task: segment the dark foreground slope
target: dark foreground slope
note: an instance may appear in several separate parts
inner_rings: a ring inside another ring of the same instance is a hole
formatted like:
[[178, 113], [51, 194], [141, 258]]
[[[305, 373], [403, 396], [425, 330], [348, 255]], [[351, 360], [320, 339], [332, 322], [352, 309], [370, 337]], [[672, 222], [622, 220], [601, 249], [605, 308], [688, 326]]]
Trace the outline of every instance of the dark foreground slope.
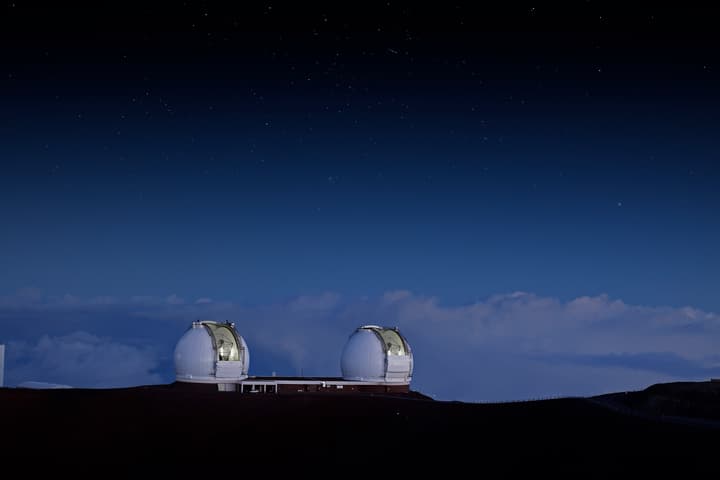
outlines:
[[595, 397], [598, 401], [605, 403], [612, 408], [628, 409], [633, 413], [644, 415], [648, 417], [679, 423], [694, 423], [720, 427], [720, 380], [709, 382], [678, 382], [653, 385], [641, 391], [633, 392], [614, 393]]
[[658, 416], [635, 414], [629, 407], [611, 408], [594, 399], [567, 399], [499, 404], [476, 404], [432, 401], [419, 396], [406, 398], [374, 395], [338, 396], [305, 394], [261, 396], [178, 390], [167, 385], [124, 389], [88, 390], [44, 390], [0, 389], [2, 416], [2, 462], [5, 469], [19, 466], [33, 471], [52, 470], [80, 475], [126, 474], [158, 470], [165, 475], [195, 473], [239, 479], [244, 473], [262, 472], [269, 478], [281, 473], [293, 473], [299, 478], [348, 476], [363, 470], [383, 475], [411, 471], [426, 473], [437, 467], [444, 476], [467, 472], [466, 476], [509, 475], [524, 473], [572, 474], [577, 478], [630, 473], [691, 475], [695, 473], [720, 470], [716, 453], [720, 443], [720, 430], [712, 426], [664, 421]]

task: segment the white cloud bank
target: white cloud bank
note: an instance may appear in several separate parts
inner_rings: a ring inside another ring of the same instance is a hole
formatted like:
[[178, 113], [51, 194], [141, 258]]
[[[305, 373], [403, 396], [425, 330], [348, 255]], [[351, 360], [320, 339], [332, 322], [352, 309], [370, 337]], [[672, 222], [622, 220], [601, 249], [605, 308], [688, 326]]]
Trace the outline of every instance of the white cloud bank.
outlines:
[[158, 365], [156, 353], [152, 349], [122, 344], [84, 332], [75, 332], [68, 335], [57, 337], [44, 335], [36, 342], [11, 342], [8, 346], [9, 360], [15, 365], [11, 372], [12, 383], [33, 382], [45, 382], [65, 384], [75, 387], [119, 387], [160, 383], [161, 377], [153, 371]]
[[[0, 298], [0, 329], [8, 311], [21, 312], [25, 309], [50, 318], [57, 311], [67, 315], [80, 308], [100, 313], [109, 312], [146, 324], [184, 326], [196, 319], [232, 320], [249, 343], [252, 358], [267, 356], [284, 359], [296, 369], [286, 374], [339, 375], [339, 354], [348, 335], [359, 325], [371, 323], [398, 326], [408, 338], [414, 350], [416, 368], [413, 387], [438, 398], [478, 401], [512, 400], [565, 395], [587, 395], [642, 388], [657, 382], [706, 379], [720, 374], [720, 316], [689, 307], [677, 308], [630, 305], [603, 295], [563, 301], [522, 292], [498, 295], [464, 306], [444, 306], [435, 298], [419, 296], [407, 291], [391, 291], [378, 298], [348, 299], [334, 293], [298, 297], [281, 303], [249, 307], [237, 303], [193, 299], [136, 297], [129, 301], [105, 298], [69, 302], [65, 299], [41, 300], [34, 294], [23, 300]], [[64, 369], [68, 379], [72, 370], [87, 372], [94, 367], [81, 352], [89, 345], [109, 344], [117, 362], [114, 382], [152, 383], [157, 359], [151, 351], [94, 338], [71, 349], [69, 337], [47, 338], [33, 347], [38, 358], [49, 358], [49, 351], [63, 351], [63, 367], [47, 362], [47, 368]], [[101, 369], [85, 381], [108, 382]], [[86, 331], [103, 332], [103, 323], [82, 325]], [[251, 362], [251, 371], [264, 366]], [[163, 334], [162, 327], [150, 331]], [[175, 343], [176, 338], [161, 341]], [[255, 370], [256, 375], [270, 373]]]

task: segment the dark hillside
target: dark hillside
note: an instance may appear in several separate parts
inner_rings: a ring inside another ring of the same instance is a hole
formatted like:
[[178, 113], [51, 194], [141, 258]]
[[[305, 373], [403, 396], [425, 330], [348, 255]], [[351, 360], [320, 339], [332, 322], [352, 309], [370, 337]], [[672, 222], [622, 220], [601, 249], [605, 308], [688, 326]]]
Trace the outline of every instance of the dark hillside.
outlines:
[[595, 397], [598, 399], [619, 407], [624, 407], [640, 414], [661, 419], [671, 418], [692, 420], [710, 425], [716, 423], [720, 427], [720, 381], [713, 381], [709, 382], [678, 382], [653, 385], [641, 391], [633, 392], [616, 393]]
[[349, 475], [360, 470], [388, 472], [387, 468], [429, 473], [431, 468], [452, 476], [464, 471], [473, 477], [499, 471], [503, 476], [526, 472], [596, 476], [608, 474], [691, 473], [720, 469], [714, 454], [720, 439], [720, 429], [662, 421], [628, 414], [588, 399], [565, 399], [497, 404], [478, 404], [432, 401], [415, 394], [407, 397], [374, 395], [257, 395], [179, 390], [165, 385], [124, 389], [88, 390], [46, 390], [0, 389], [3, 463], [6, 469], [15, 466], [93, 474], [100, 472], [126, 474], [145, 467], [176, 475], [195, 471], [237, 478], [245, 471], [264, 471], [269, 478], [282, 471], [303, 477]]

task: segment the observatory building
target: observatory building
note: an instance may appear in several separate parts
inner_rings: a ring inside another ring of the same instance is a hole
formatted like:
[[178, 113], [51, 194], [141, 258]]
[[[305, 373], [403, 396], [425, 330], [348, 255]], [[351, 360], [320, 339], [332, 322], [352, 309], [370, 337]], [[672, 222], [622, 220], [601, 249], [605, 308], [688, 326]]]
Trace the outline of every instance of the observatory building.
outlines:
[[235, 328], [233, 323], [221, 323], [213, 321], [195, 321], [179, 340], [174, 353], [176, 376], [176, 385], [248, 393], [330, 392], [341, 393], [353, 392], [408, 393], [413, 371], [413, 357], [409, 344], [396, 328], [368, 325], [357, 328], [350, 336], [342, 352], [341, 359], [342, 377], [270, 377], [248, 376], [249, 351], [245, 341]]
[[218, 385], [231, 384], [247, 378], [249, 365], [249, 352], [245, 341], [237, 332], [233, 323], [220, 323], [212, 321], [195, 321], [180, 339], [177, 344], [174, 353], [176, 380], [184, 382], [218, 384]]
[[350, 337], [344, 348], [341, 360], [342, 375], [345, 380], [409, 384], [412, 375], [413, 365], [413, 358], [409, 345], [396, 328], [389, 328], [369, 325], [358, 328]]

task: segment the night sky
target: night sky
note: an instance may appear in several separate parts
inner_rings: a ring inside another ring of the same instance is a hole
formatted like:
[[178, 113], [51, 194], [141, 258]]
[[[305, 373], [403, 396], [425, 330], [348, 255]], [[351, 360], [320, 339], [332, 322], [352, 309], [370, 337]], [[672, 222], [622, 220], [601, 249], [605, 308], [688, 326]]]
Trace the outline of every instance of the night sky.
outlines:
[[[4, 3], [0, 31], [0, 343], [8, 344], [6, 384], [37, 380], [84, 386], [109, 386], [172, 381], [172, 347], [195, 317], [235, 321], [251, 348], [251, 373], [336, 375], [343, 342], [356, 326], [367, 323], [398, 324], [416, 350], [416, 388], [443, 398], [486, 400], [596, 393], [678, 379], [705, 379], [720, 372], [720, 220], [720, 115], [720, 38], [712, 23], [718, 11], [653, 9], [633, 11], [603, 8], [598, 2], [576, 2], [562, 8], [522, 7], [493, 10], [450, 4], [434, 8], [382, 2], [345, 9], [260, 3], [230, 11], [188, 1], [168, 12], [158, 8], [72, 11], [26, 7], [21, 1]], [[87, 359], [93, 352], [106, 356], [99, 365]]]

